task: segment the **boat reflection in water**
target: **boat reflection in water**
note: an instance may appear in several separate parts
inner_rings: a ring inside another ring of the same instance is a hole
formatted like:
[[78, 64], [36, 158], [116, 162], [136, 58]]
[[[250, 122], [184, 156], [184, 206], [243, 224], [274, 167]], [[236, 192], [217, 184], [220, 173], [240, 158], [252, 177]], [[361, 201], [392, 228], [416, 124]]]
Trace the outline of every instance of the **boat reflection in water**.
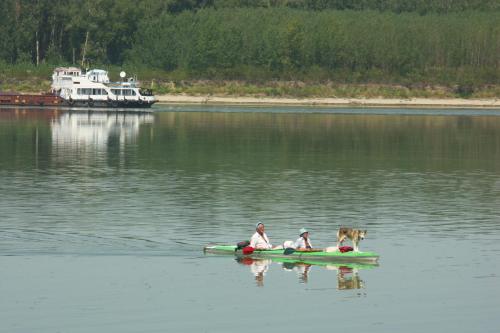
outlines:
[[141, 126], [145, 124], [153, 124], [154, 116], [148, 113], [84, 112], [67, 112], [52, 120], [51, 124], [52, 148], [52, 160], [61, 165], [78, 165], [80, 171], [88, 171], [104, 162], [109, 166], [117, 167], [122, 166], [127, 162], [127, 155], [131, 153], [130, 147], [135, 147], [138, 140]]
[[82, 112], [67, 112], [54, 119], [51, 124], [52, 134], [52, 141], [55, 146], [72, 146], [76, 147], [81, 146], [106, 147], [112, 138], [119, 142], [121, 147], [127, 142], [133, 141], [138, 137], [140, 125], [147, 123], [152, 124], [154, 121], [154, 115], [147, 113], [126, 113]]
[[298, 277], [299, 283], [308, 283], [309, 279], [309, 274], [313, 266], [321, 267], [327, 270], [336, 272], [337, 284], [337, 290], [363, 289], [365, 287], [364, 282], [359, 275], [359, 270], [364, 269], [368, 269], [376, 267], [378, 265], [368, 264], [334, 263], [314, 263], [302, 262], [291, 260], [285, 260], [276, 258], [270, 259], [255, 259], [246, 257], [236, 258], [237, 262], [243, 265], [249, 266], [252, 274], [254, 275], [257, 286], [261, 287], [264, 286], [264, 278], [270, 267], [273, 261], [281, 266], [283, 270], [296, 273]]

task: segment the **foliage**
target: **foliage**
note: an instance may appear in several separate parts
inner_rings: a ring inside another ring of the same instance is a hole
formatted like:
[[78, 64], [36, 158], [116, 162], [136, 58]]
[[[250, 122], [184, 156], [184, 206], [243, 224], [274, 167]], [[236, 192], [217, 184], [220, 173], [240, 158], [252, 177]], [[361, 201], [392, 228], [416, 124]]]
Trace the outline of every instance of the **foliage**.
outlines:
[[488, 11], [500, 9], [500, 3], [496, 0], [477, 0], [473, 1], [469, 0], [215, 0], [214, 7], [221, 8], [228, 7], [232, 8], [239, 7], [251, 7], [255, 8], [260, 7], [266, 8], [273, 7], [286, 7], [300, 9], [316, 10], [319, 11], [328, 9], [337, 10], [367, 10], [390, 11], [398, 13], [405, 12], [415, 12], [420, 14], [431, 13], [442, 13], [459, 12], [469, 10], [477, 10]]
[[497, 0], [221, 0], [1, 0], [0, 8], [0, 79], [15, 70], [22, 77], [26, 74], [37, 75], [56, 65], [80, 63], [84, 55], [94, 65], [109, 67], [126, 65], [153, 78], [161, 76], [173, 81], [189, 79], [246, 80], [253, 82], [268, 82], [273, 80], [326, 82], [399, 84], [404, 86], [442, 84], [456, 87], [456, 92], [463, 95], [473, 94], [487, 84], [498, 84], [500, 80], [500, 4]]
[[346, 82], [395, 82], [400, 83], [428, 80], [432, 83], [447, 83], [471, 80], [479, 84], [500, 83], [500, 12], [465, 12], [445, 15], [433, 14], [422, 16], [415, 13], [397, 14], [389, 12], [383, 13], [371, 11], [328, 11], [316, 12], [278, 8], [271, 9], [257, 8], [240, 9], [206, 9], [174, 15], [167, 14], [141, 24], [134, 42], [126, 57], [130, 63], [158, 68], [168, 71], [180, 70], [190, 73], [192, 77], [219, 79], [252, 79], [252, 72], [264, 79], [277, 78], [290, 80], [307, 78], [310, 72], [315, 78], [334, 79]]

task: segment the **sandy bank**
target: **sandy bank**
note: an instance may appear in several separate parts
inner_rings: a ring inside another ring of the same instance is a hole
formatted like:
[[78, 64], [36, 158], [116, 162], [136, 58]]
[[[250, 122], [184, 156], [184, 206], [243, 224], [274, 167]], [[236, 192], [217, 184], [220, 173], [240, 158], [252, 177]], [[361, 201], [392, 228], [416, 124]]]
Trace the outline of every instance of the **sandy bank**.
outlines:
[[400, 99], [368, 98], [287, 98], [261, 97], [249, 97], [205, 96], [173, 95], [161, 95], [157, 97], [159, 104], [215, 104], [238, 105], [286, 105], [309, 106], [355, 106], [378, 107], [384, 106], [393, 107], [471, 107], [494, 108], [500, 108], [500, 99], [446, 99], [424, 98]]

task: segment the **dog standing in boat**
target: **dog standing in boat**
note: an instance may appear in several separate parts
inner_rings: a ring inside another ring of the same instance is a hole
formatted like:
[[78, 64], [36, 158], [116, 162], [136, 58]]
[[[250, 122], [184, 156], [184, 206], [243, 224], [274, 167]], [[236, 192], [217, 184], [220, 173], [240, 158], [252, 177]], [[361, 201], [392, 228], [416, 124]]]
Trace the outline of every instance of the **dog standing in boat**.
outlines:
[[364, 239], [368, 231], [364, 230], [354, 229], [352, 228], [340, 227], [338, 231], [337, 232], [337, 248], [346, 240], [344, 239], [349, 239], [351, 240], [353, 244], [353, 248], [355, 252], [359, 252], [359, 242]]

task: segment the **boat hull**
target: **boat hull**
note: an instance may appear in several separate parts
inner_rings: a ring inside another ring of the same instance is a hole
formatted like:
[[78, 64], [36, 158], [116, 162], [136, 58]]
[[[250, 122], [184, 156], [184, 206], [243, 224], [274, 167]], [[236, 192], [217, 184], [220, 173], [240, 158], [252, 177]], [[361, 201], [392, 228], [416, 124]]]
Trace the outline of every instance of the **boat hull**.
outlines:
[[65, 100], [64, 103], [65, 106], [75, 107], [98, 108], [135, 108], [133, 109], [142, 108], [150, 108], [154, 103], [143, 102], [135, 101], [118, 101], [114, 100], [108, 101], [87, 101], [89, 100], [79, 101], [73, 100], [71, 101]]
[[232, 245], [209, 245], [204, 248], [204, 253], [223, 254], [231, 254], [240, 257], [246, 257], [255, 259], [276, 258], [284, 258], [296, 261], [301, 261], [306, 262], [311, 261], [340, 263], [366, 263], [377, 264], [379, 257], [379, 255], [373, 252], [354, 252], [352, 251], [343, 253], [339, 251], [333, 252], [306, 252], [296, 251], [291, 254], [286, 255], [283, 250], [256, 250], [251, 254], [243, 254], [241, 250], [237, 250], [236, 246]]
[[7, 93], [0, 93], [0, 106], [4, 105], [7, 106], [18, 106], [22, 107], [26, 106], [49, 107], [83, 107], [91, 109], [94, 108], [119, 108], [117, 109], [131, 108], [135, 109], [150, 108], [154, 103], [143, 101], [121, 100], [108, 100], [104, 101], [90, 100], [66, 100], [55, 94], [29, 94]]

